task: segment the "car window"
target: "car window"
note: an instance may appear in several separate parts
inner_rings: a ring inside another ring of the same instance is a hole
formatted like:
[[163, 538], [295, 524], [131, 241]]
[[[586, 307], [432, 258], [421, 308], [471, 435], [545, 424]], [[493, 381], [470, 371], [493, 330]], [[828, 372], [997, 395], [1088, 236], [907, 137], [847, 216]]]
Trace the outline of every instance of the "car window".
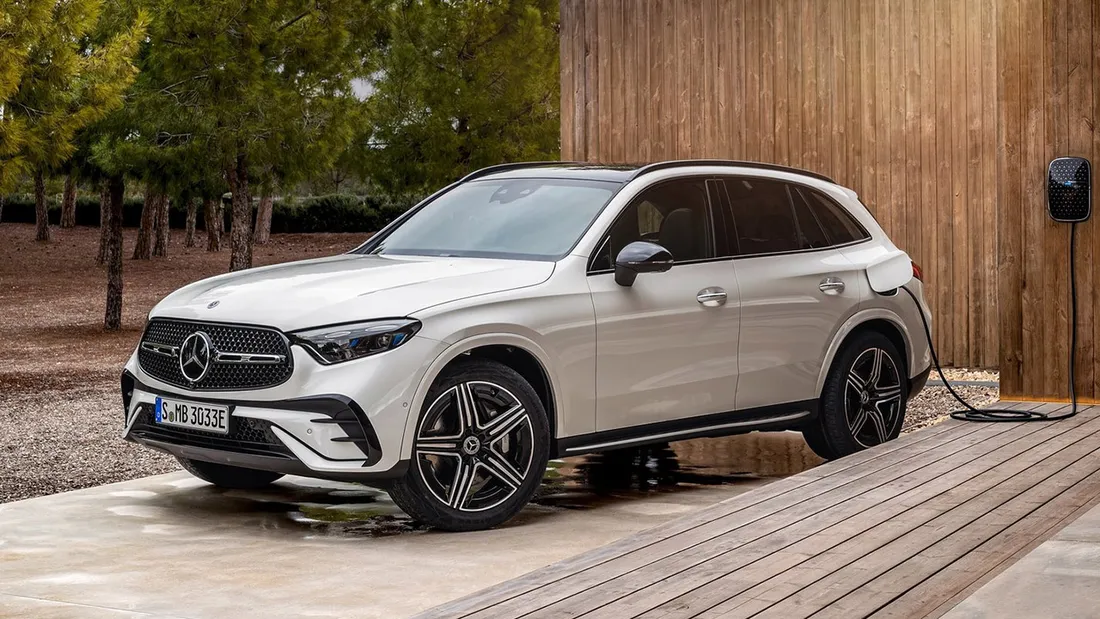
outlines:
[[804, 247], [786, 183], [768, 179], [751, 177], [726, 178], [726, 187], [733, 216], [735, 244], [740, 255], [756, 255], [800, 250]]
[[829, 239], [826, 234], [816, 216], [803, 196], [799, 193], [797, 188], [788, 185], [796, 218], [800, 245], [800, 249], [816, 249], [830, 246]]
[[643, 191], [619, 216], [602, 242], [592, 262], [592, 270], [607, 270], [613, 267], [615, 257], [629, 243], [641, 240], [660, 244], [671, 253], [675, 262], [681, 262], [711, 258], [714, 254], [706, 185], [704, 179], [684, 179], [660, 183]]
[[840, 245], [870, 238], [866, 230], [842, 207], [832, 200], [813, 190], [806, 188], [799, 188], [799, 191], [823, 228], [829, 240], [832, 245]]
[[402, 223], [373, 248], [372, 252], [381, 254], [505, 258], [540, 260], [556, 260], [569, 251], [619, 188], [619, 184], [599, 181], [546, 179], [484, 179], [461, 184], [427, 204]]

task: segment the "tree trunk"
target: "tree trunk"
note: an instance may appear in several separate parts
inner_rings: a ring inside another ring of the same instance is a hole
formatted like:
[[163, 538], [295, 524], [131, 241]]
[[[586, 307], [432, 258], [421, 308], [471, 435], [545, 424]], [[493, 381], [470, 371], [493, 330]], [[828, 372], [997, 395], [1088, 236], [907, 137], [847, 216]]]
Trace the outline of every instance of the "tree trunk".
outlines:
[[2, 216], [5, 199], [4, 195], [0, 195], [0, 221], [2, 221]]
[[109, 220], [111, 213], [111, 205], [110, 180], [104, 180], [101, 185], [100, 200], [100, 234], [98, 251], [96, 261], [96, 265], [104, 265], [107, 260], [109, 237]]
[[60, 224], [60, 228], [73, 228], [76, 224], [76, 209], [77, 187], [74, 173], [70, 172], [66, 177], [63, 196]]
[[232, 195], [231, 250], [230, 271], [236, 271], [251, 268], [252, 264], [252, 224], [251, 201], [249, 189], [246, 155], [238, 154], [234, 162], [230, 164], [227, 170], [227, 179], [229, 183]]
[[166, 194], [158, 191], [158, 196], [157, 209], [155, 221], [156, 239], [154, 248], [152, 252], [154, 256], [167, 256], [170, 230], [169, 219], [169, 214], [170, 202]]
[[157, 200], [157, 191], [147, 185], [144, 198], [137, 240], [133, 255], [133, 259], [147, 260], [151, 258], [152, 242], [152, 237], [158, 205]]
[[219, 252], [221, 248], [221, 243], [223, 220], [223, 216], [220, 199], [216, 200], [212, 198], [204, 197], [203, 202], [204, 221], [207, 234], [207, 252]]
[[107, 295], [104, 328], [109, 331], [121, 330], [122, 322], [123, 287], [122, 270], [123, 235], [122, 230], [124, 183], [122, 176], [112, 176], [107, 183], [110, 206], [106, 221], [107, 235]]
[[40, 169], [35, 171], [34, 176], [35, 199], [36, 209], [36, 241], [50, 241], [50, 232], [48, 222], [48, 211], [46, 199], [45, 179], [43, 171]]
[[257, 212], [255, 225], [254, 242], [258, 244], [266, 244], [270, 238], [273, 210], [273, 198], [268, 191], [264, 191], [261, 197]]
[[185, 204], [187, 216], [186, 220], [185, 247], [190, 248], [195, 247], [195, 235], [197, 223], [197, 203], [193, 198], [188, 197]]

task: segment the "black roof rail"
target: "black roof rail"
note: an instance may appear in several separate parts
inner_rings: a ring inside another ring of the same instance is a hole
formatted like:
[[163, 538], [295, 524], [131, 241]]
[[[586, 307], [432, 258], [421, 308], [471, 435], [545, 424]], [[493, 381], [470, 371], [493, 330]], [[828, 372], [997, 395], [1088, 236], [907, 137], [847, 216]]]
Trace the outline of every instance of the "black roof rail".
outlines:
[[536, 167], [560, 166], [579, 165], [586, 165], [582, 162], [562, 161], [531, 161], [529, 162], [517, 162], [500, 164], [491, 166], [474, 171], [461, 178], [458, 182], [464, 182], [485, 176], [491, 174], [513, 170]]
[[638, 168], [629, 179], [633, 180], [645, 174], [664, 169], [693, 166], [732, 166], [784, 172], [802, 175], [835, 184], [834, 180], [824, 175], [800, 169], [782, 165], [747, 161], [699, 159], [697, 160], [678, 160], [653, 163]]

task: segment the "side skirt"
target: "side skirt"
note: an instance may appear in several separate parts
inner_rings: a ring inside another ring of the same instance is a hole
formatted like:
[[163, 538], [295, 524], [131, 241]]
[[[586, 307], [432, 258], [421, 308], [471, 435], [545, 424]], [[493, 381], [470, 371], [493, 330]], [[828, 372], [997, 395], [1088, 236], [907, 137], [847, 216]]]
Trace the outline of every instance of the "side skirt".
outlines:
[[726, 436], [757, 431], [776, 431], [797, 429], [817, 416], [818, 400], [807, 400], [745, 410], [720, 413], [624, 428], [615, 429], [557, 439], [553, 451], [554, 457], [565, 457], [600, 451], [648, 445], [697, 438]]

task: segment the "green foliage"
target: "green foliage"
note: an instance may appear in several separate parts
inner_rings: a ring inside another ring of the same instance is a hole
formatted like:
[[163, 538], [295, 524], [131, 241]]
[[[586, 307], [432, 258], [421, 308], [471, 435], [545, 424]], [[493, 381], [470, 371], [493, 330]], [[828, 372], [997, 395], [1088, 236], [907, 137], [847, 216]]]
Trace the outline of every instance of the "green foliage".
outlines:
[[447, 184], [472, 169], [508, 161], [555, 159], [559, 157], [559, 85], [558, 0], [473, 0], [461, 3], [444, 0], [401, 0], [392, 3], [386, 17], [388, 39], [369, 103], [373, 132], [363, 145], [369, 173], [383, 189], [397, 193], [414, 192]]
[[144, 18], [139, 13], [124, 27], [97, 41], [92, 36], [99, 23], [104, 0], [58, 0], [45, 3], [44, 9], [38, 2], [16, 1], [16, 21], [22, 20], [13, 50], [5, 38], [9, 17], [0, 17], [6, 31], [0, 33], [0, 39], [5, 39], [0, 58], [13, 58], [19, 66], [3, 68], [0, 78], [0, 136], [4, 145], [0, 150], [0, 187], [12, 183], [16, 175], [27, 170], [55, 169], [67, 160], [76, 149], [75, 136], [80, 129], [103, 118], [123, 103], [122, 96], [137, 72], [131, 61], [144, 34]]
[[142, 75], [135, 89], [134, 106], [143, 144], [164, 151], [184, 151], [183, 169], [214, 159], [222, 171], [243, 156], [251, 176], [285, 178], [294, 181], [329, 165], [351, 140], [358, 101], [352, 94], [351, 80], [369, 71], [373, 47], [373, 0], [143, 0], [153, 17], [142, 61]]
[[271, 232], [375, 232], [410, 208], [411, 204], [370, 196], [358, 196], [343, 194], [334, 194], [308, 198], [296, 204], [280, 201], [275, 202]]

